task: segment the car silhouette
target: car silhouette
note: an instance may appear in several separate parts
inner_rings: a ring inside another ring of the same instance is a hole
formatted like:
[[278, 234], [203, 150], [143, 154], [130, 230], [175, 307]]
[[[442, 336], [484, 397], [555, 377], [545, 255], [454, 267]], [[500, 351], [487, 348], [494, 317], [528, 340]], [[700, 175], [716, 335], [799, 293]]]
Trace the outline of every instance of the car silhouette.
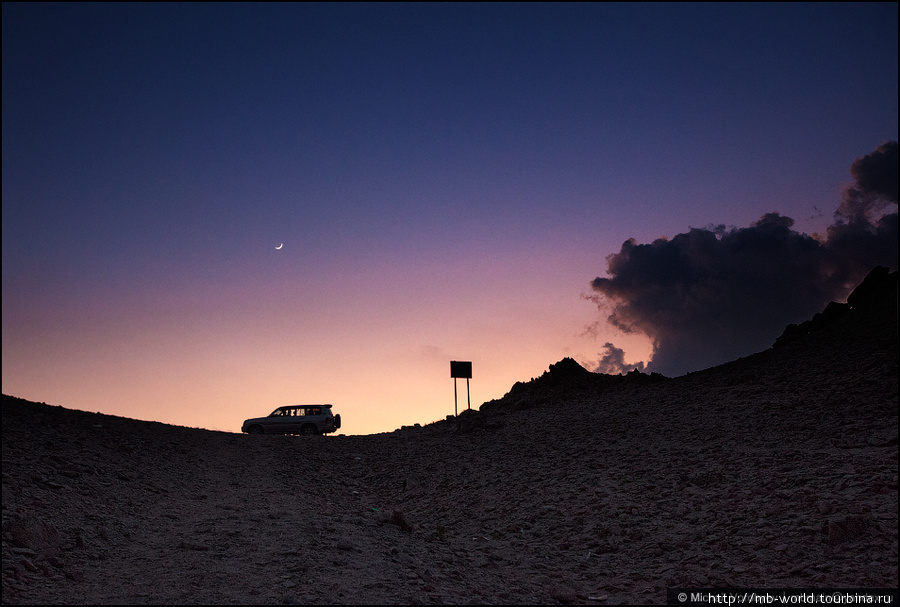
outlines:
[[330, 404], [317, 404], [313, 405], [301, 405], [283, 406], [278, 408], [266, 417], [252, 418], [244, 421], [241, 430], [246, 433], [253, 434], [289, 434], [312, 435], [326, 434], [338, 430], [341, 425], [340, 415], [332, 413]]

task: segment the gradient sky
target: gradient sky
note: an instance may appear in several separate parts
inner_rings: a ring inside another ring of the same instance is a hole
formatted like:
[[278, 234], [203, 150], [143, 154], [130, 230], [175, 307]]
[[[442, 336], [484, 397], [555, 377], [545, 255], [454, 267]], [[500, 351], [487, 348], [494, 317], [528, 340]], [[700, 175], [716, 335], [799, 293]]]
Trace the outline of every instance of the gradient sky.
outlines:
[[898, 136], [898, 4], [590, 5], [586, 4], [314, 5], [3, 4], [2, 115], [2, 392], [55, 405], [190, 426], [239, 432], [242, 420], [286, 404], [328, 402], [342, 415], [345, 434], [366, 434], [441, 419], [455, 410], [449, 360], [473, 361], [472, 406], [500, 396], [568, 355], [592, 369], [615, 342], [625, 366], [652, 363], [650, 339], [611, 325], [594, 303], [592, 285], [628, 238], [645, 244], [710, 226], [749, 227], [771, 212], [791, 218], [798, 234], [825, 233], [851, 179], [850, 164]]

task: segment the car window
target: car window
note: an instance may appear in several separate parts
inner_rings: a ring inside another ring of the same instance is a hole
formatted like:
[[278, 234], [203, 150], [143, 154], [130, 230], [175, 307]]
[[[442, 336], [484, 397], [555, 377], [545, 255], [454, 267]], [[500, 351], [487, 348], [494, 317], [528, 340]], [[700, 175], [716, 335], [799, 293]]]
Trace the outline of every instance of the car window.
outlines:
[[318, 416], [330, 413], [330, 408], [318, 406], [316, 407], [301, 407], [286, 409], [277, 409], [270, 414], [269, 417], [292, 416]]

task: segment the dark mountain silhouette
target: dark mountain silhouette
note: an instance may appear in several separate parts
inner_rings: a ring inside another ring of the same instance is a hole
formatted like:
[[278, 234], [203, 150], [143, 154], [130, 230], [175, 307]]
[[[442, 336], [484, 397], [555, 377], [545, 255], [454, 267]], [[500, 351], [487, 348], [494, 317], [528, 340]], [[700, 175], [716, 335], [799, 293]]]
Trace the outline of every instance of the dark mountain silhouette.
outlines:
[[798, 325], [794, 324], [788, 325], [783, 333], [775, 342], [776, 347], [813, 332], [821, 330], [834, 324], [849, 314], [856, 318], [857, 322], [872, 320], [877, 321], [879, 316], [886, 316], [891, 313], [892, 303], [895, 313], [898, 286], [897, 273], [884, 266], [878, 266], [872, 270], [858, 286], [849, 295], [846, 303], [830, 302], [823, 311], [817, 314], [811, 319]]
[[480, 408], [481, 412], [490, 413], [502, 410], [512, 411], [530, 409], [544, 404], [563, 403], [581, 396], [598, 394], [607, 389], [628, 385], [633, 386], [644, 385], [649, 382], [667, 381], [663, 375], [656, 373], [648, 375], [636, 370], [623, 375], [604, 374], [588, 371], [573, 359], [568, 357], [550, 365], [549, 370], [539, 377], [528, 382], [517, 382], [504, 397], [484, 403]]
[[[804, 323], [788, 325], [772, 347], [782, 348], [790, 342], [802, 346], [803, 337], [830, 328], [848, 327], [854, 339], [873, 341], [885, 348], [897, 346], [896, 329], [898, 274], [883, 265], [872, 270], [848, 297], [847, 303], [830, 302], [823, 311]], [[673, 380], [657, 373], [645, 374], [636, 369], [624, 375], [614, 375], [590, 372], [571, 358], [565, 358], [551, 366], [543, 375], [528, 382], [517, 382], [504, 397], [484, 403], [479, 412], [489, 414], [530, 409], [544, 405], [567, 402], [588, 396], [598, 396], [610, 389], [624, 389]], [[477, 426], [470, 420], [460, 427], [469, 429]], [[774, 357], [772, 363], [778, 365], [785, 364]], [[894, 335], [890, 337], [892, 322]]]

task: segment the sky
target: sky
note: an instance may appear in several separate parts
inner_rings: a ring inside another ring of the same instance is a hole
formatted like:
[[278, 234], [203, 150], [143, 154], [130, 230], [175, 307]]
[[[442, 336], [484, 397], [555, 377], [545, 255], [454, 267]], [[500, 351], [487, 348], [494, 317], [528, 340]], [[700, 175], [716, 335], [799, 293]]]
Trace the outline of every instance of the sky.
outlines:
[[[850, 291], [873, 265], [897, 265], [898, 16], [896, 3], [810, 4], [16, 4], [2, 4], [2, 392], [53, 405], [201, 428], [239, 432], [242, 421], [288, 404], [331, 403], [342, 416], [344, 434], [370, 434], [433, 421], [499, 397], [566, 356], [600, 372], [652, 371], [675, 377], [770, 347], [788, 322], [801, 322]], [[472, 361], [472, 380], [457, 380], [458, 405], [448, 363]]]

